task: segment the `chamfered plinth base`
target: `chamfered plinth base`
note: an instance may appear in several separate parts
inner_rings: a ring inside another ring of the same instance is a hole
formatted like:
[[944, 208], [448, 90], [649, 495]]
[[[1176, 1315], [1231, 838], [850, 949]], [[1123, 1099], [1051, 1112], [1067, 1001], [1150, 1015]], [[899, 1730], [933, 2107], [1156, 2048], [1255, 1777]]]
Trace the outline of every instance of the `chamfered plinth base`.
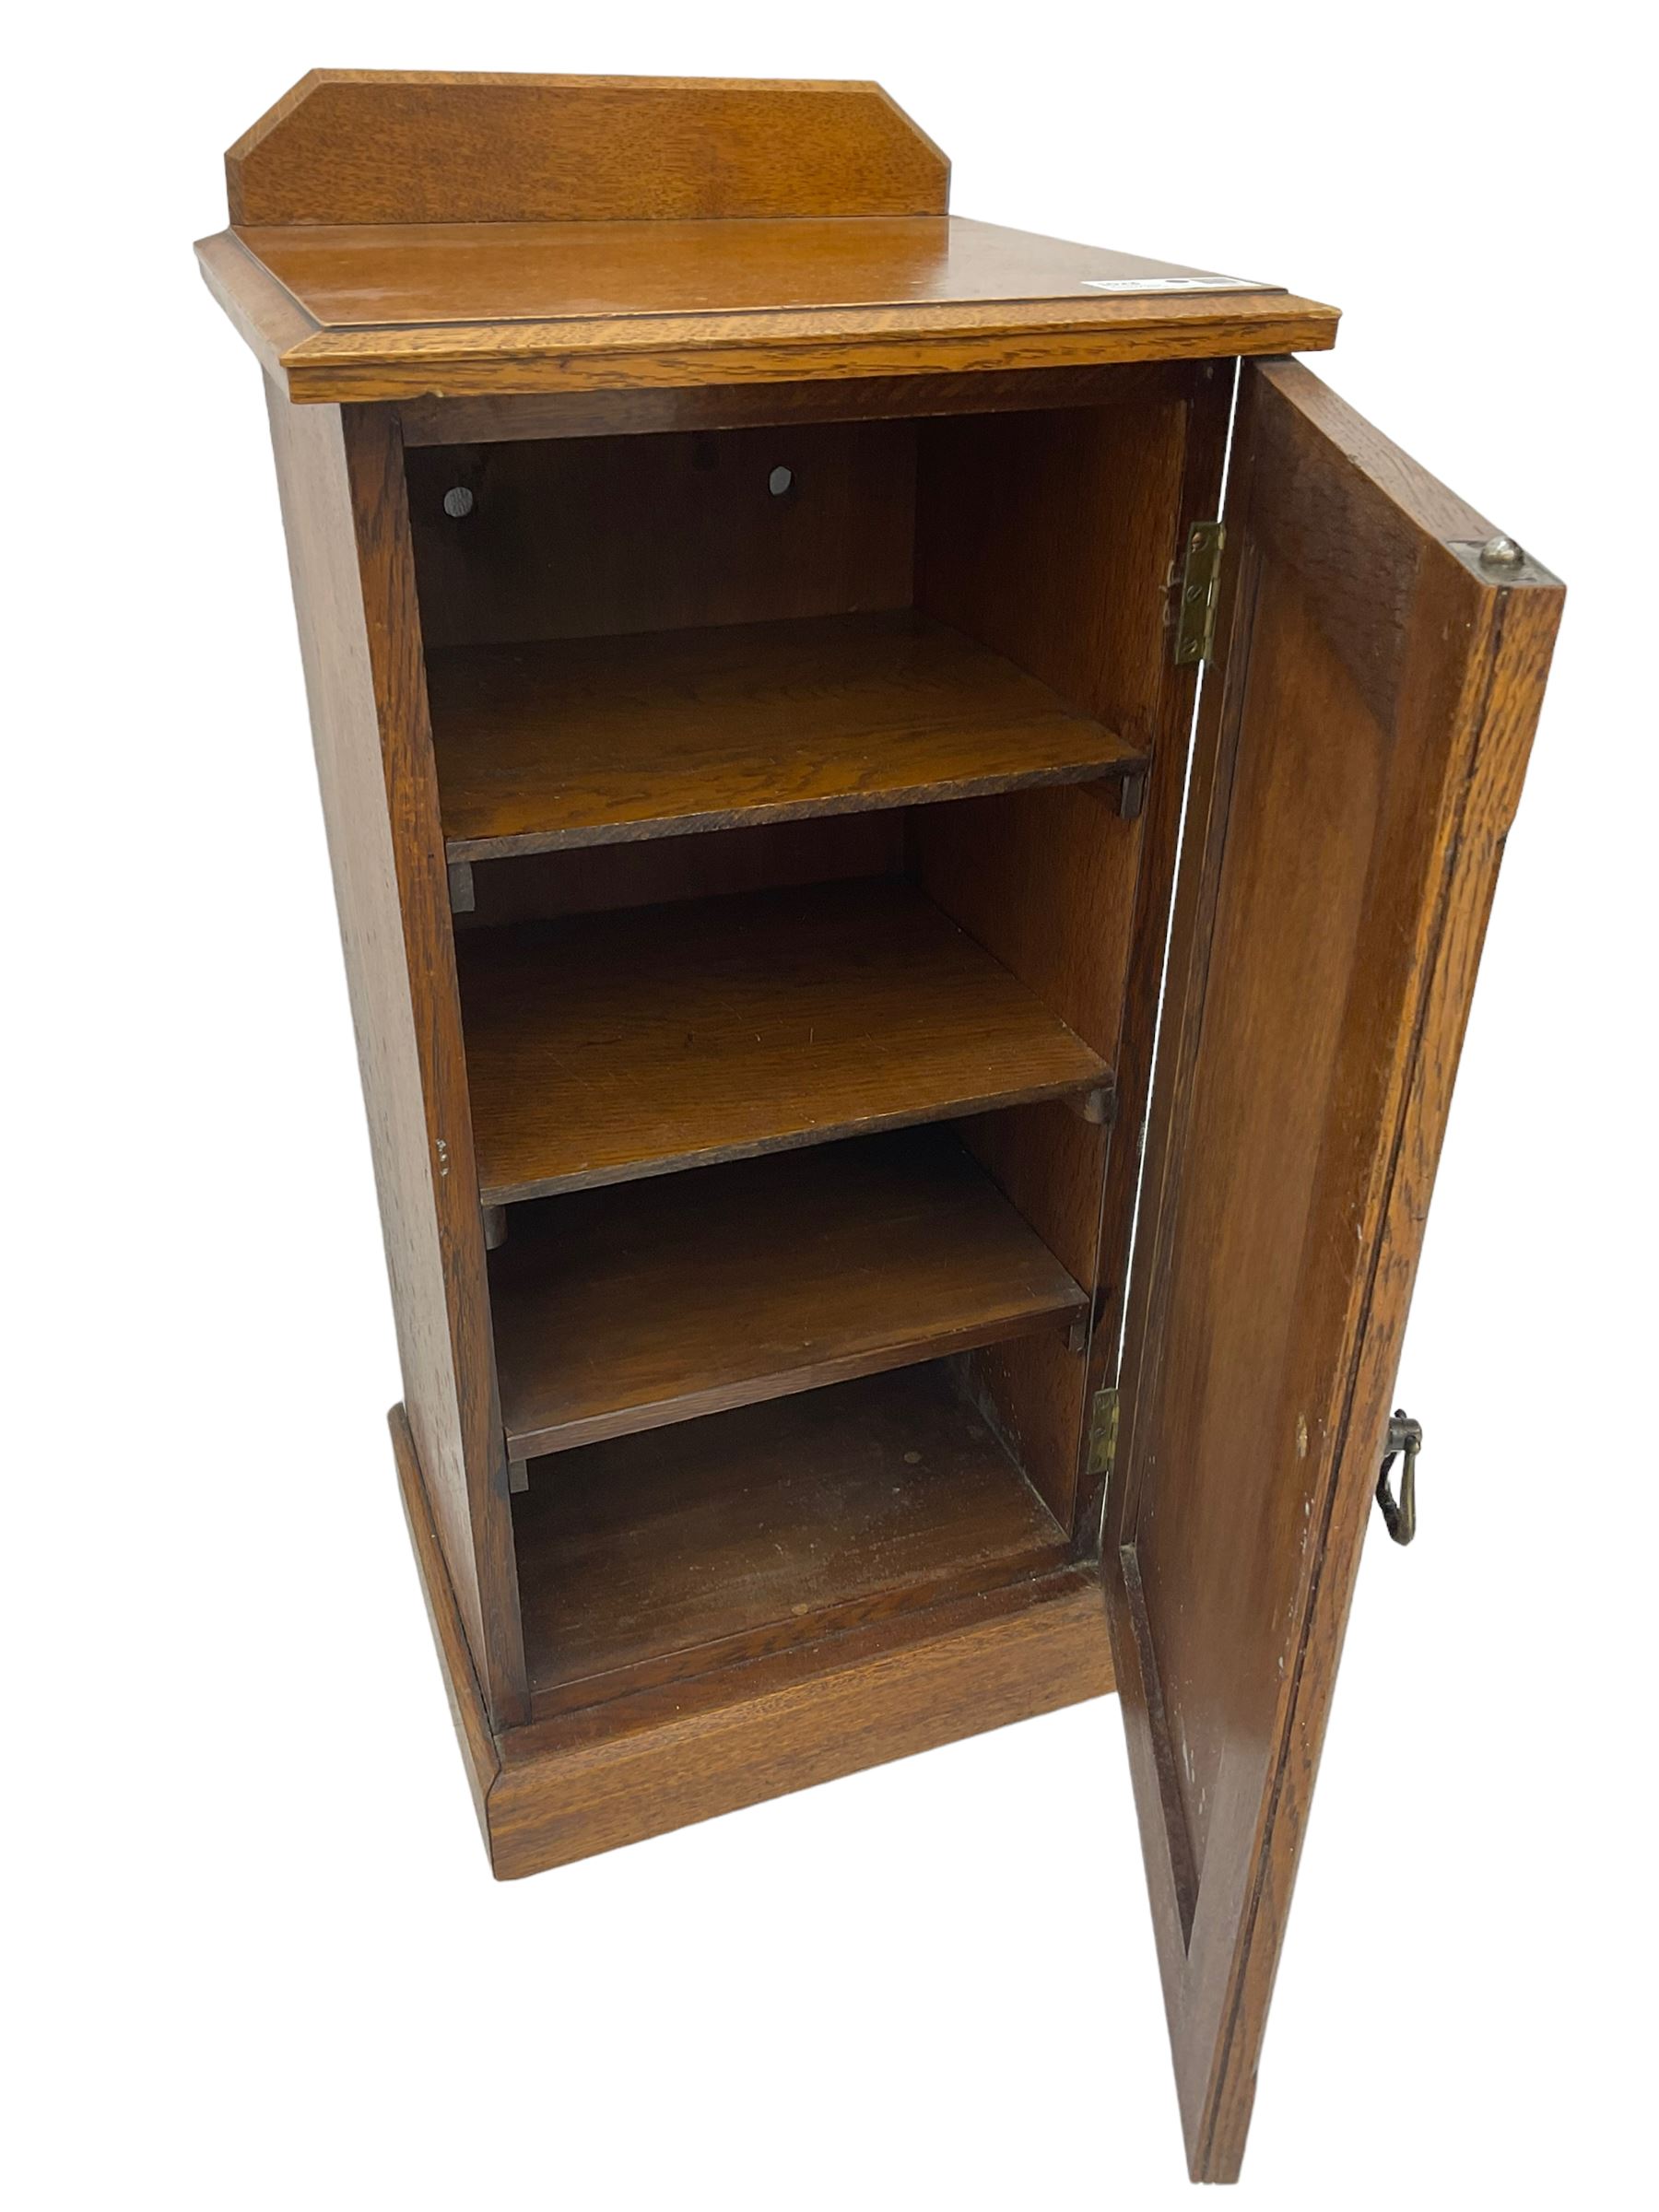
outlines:
[[1112, 1690], [1113, 1682], [1101, 1583], [1092, 1567], [1070, 1566], [743, 1664], [497, 1733], [489, 1723], [435, 1534], [407, 1422], [401, 1405], [389, 1415], [399, 1483], [453, 1719], [495, 1876], [513, 1879]]

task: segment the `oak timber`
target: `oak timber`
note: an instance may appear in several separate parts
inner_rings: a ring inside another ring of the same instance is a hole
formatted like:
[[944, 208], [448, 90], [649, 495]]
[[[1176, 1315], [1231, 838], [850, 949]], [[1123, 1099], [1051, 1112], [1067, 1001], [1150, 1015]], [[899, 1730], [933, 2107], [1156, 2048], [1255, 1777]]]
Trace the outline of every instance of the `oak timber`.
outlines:
[[866, 379], [553, 394], [496, 394], [408, 400], [399, 409], [406, 449], [759, 427], [794, 427], [806, 422], [903, 418], [1136, 406], [1166, 397], [1178, 403], [1191, 393], [1194, 375], [1223, 379], [1230, 396], [1234, 367], [1230, 360], [1187, 362], [1151, 359], [1070, 368], [982, 371], [965, 377], [946, 373], [898, 374]]
[[908, 1613], [891, 1613], [791, 1649], [542, 1721], [498, 1739], [502, 1763], [488, 1803], [493, 1871], [511, 1879], [1098, 1696], [1113, 1688], [1099, 1574], [1088, 1568], [1061, 1568]]
[[935, 900], [1112, 1066], [1126, 1051], [1130, 1080], [1118, 1088], [1119, 1131], [1091, 1131], [1065, 1112], [1034, 1111], [967, 1125], [964, 1138], [1091, 1298], [1094, 1338], [1087, 1376], [1054, 1341], [1038, 1335], [997, 1344], [973, 1356], [978, 1381], [1022, 1446], [1027, 1474], [1063, 1519], [1077, 1512], [1088, 1393], [1113, 1380], [1133, 1196], [1147, 1073], [1139, 1024], [1156, 1006], [1163, 906], [1178, 823], [1194, 677], [1168, 652], [1167, 585], [1194, 500], [1216, 500], [1232, 371], [1197, 362], [1110, 373], [1124, 382], [1112, 403], [921, 421], [918, 425], [916, 604], [1021, 666], [1128, 740], [1149, 763], [1150, 805], [1139, 819], [1124, 818], [1111, 785], [1033, 791], [911, 813], [908, 833], [912, 875]]
[[1190, 803], [1144, 1197], [1146, 1265], [1135, 1277], [1106, 1556], [1131, 1751], [1191, 2168], [1195, 2179], [1233, 2179], [1242, 2155], [1265, 2016], [1394, 1384], [1394, 1374], [1486, 915], [1536, 716], [1562, 594], [1535, 567], [1511, 584], [1477, 558], [1492, 529], [1297, 364], [1245, 368], [1227, 514], [1230, 560]]
[[300, 411], [266, 387], [314, 744], [394, 1309], [409, 1422], [420, 1454], [434, 1525], [489, 1709], [499, 1718], [518, 1718], [523, 1698], [523, 1665], [465, 1076], [401, 453], [395, 420], [385, 409]]
[[405, 1406], [400, 1403], [390, 1410], [388, 1418], [400, 1495], [429, 1620], [476, 1811], [488, 1845], [488, 1797], [500, 1769], [497, 1741], [473, 1660]]
[[866, 82], [340, 70], [312, 70], [243, 135], [225, 156], [230, 221], [246, 225], [465, 225], [833, 216], [903, 216], [944, 211], [949, 163], [881, 87]]
[[1078, 1097], [1109, 1080], [1106, 1063], [908, 883], [878, 877], [472, 932], [457, 947], [482, 1202], [495, 1205], [1047, 1097]]
[[[642, 389], [1075, 366], [1283, 350], [1332, 344], [1335, 312], [1273, 287], [948, 217], [945, 159], [876, 86], [313, 71], [227, 155], [231, 230], [199, 246], [205, 277], [292, 399], [312, 402]], [[1175, 291], [1094, 289], [1175, 283]]]
[[391, 1416], [396, 1467], [441, 1671], [494, 1874], [512, 1879], [1112, 1690], [1113, 1683], [1100, 1581], [1088, 1567], [1064, 1567], [853, 1628], [684, 1681], [675, 1681], [492, 1735], [468, 1665], [441, 1553], [429, 1538], [419, 1470], [399, 1407]]
[[468, 323], [595, 324], [713, 314], [731, 317], [805, 312], [1061, 303], [1093, 309], [1135, 294], [1102, 294], [1098, 288], [1178, 281], [1185, 296], [1213, 301], [1235, 291], [1250, 299], [1282, 297], [1281, 289], [1108, 250], [941, 214], [932, 217], [727, 221], [569, 221], [237, 227], [236, 235], [323, 330], [421, 328]]
[[1060, 1338], [1087, 1308], [1086, 1296], [947, 1128], [897, 1133], [549, 1200], [514, 1210], [509, 1237], [490, 1261], [497, 1358], [509, 1454], [524, 1459], [1039, 1331]]
[[466, 932], [489, 926], [780, 888], [785, 886], [904, 874], [906, 809], [800, 818], [725, 830], [716, 835], [699, 833], [569, 848], [473, 865], [475, 908], [462, 922]]
[[601, 1443], [535, 1464], [514, 1514], [534, 1713], [616, 1693], [598, 1678], [627, 1673], [629, 1688], [691, 1677], [735, 1658], [749, 1660], [830, 1631], [984, 1588], [1065, 1560], [1069, 1539], [964, 1395], [948, 1363], [915, 1366]]
[[[423, 1589], [494, 1870], [525, 1874], [1107, 1688], [1110, 1606], [1191, 2170], [1235, 2176], [1480, 935], [1538, 704], [1561, 594], [1536, 563], [1482, 564], [1488, 526], [1291, 363], [1242, 364], [1222, 607], [1186, 807], [1192, 670], [1173, 668], [1167, 629], [1191, 524], [1215, 512], [1235, 359], [1330, 345], [1335, 311], [1263, 285], [950, 218], [945, 158], [874, 86], [313, 72], [227, 159], [231, 228], [198, 247], [204, 275], [266, 373], [406, 1386], [393, 1437]], [[1122, 1423], [1109, 1496], [1088, 1445], [1094, 1393], [1117, 1382]], [[1138, 1183], [1143, 1199], [1122, 1373], [1115, 1363]]]
[[471, 859], [885, 806], [1095, 777], [1135, 763], [1134, 748], [1015, 665], [923, 615], [905, 610], [773, 624], [740, 624], [638, 636], [447, 649], [429, 654], [429, 681], [445, 834], [451, 859]]
[[205, 280], [294, 402], [314, 404], [544, 394], [616, 393], [829, 380], [1053, 370], [1328, 348], [1335, 343], [1337, 314], [1332, 308], [1280, 292], [1115, 296], [1083, 294], [1080, 300], [620, 317], [555, 322], [496, 321], [361, 329], [311, 327], [295, 336], [292, 317], [305, 311], [234, 233], [200, 241], [198, 253]]
[[[891, 418], [650, 437], [629, 436], [426, 450], [409, 457], [410, 502], [426, 642], [431, 647], [614, 636], [906, 608], [913, 596], [915, 426]], [[457, 488], [476, 502], [460, 521], [444, 505]], [[779, 467], [789, 473], [781, 495], [771, 488]]]

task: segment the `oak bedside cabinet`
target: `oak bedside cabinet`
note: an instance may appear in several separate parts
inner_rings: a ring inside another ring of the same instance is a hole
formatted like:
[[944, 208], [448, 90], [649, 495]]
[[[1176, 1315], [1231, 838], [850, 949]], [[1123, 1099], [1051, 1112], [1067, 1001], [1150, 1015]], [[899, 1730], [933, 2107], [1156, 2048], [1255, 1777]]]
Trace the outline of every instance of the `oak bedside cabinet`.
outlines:
[[314, 72], [228, 155], [230, 228], [198, 248], [206, 280], [264, 368], [405, 1379], [392, 1438], [416, 1556], [493, 1871], [514, 1877], [1113, 1688], [1121, 1693], [1193, 2175], [1237, 2174], [1279, 1944], [1372, 1491], [1408, 1537], [1416, 1425], [1391, 1415], [1393, 1377], [1487, 914], [1536, 716], [1563, 593], [1547, 571], [1384, 441], [1289, 356], [1331, 346], [1336, 312], [1278, 288], [950, 218], [942, 154], [874, 85]]

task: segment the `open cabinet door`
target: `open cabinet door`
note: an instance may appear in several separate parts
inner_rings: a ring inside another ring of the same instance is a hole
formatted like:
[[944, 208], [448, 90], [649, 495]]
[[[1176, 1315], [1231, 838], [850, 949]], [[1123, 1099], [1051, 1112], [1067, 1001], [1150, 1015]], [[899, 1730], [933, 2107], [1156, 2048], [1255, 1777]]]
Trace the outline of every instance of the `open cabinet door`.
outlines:
[[1297, 362], [1242, 364], [1220, 610], [1194, 758], [1143, 1189], [1142, 1240], [1121, 1379], [1119, 1444], [1105, 1534], [1109, 1603], [1191, 2171], [1196, 2180], [1233, 2180], [1241, 2163], [1268, 2002], [1388, 1416], [1402, 1334], [1489, 901], [1521, 784], [1563, 594], [1559, 585], [1366, 425]]

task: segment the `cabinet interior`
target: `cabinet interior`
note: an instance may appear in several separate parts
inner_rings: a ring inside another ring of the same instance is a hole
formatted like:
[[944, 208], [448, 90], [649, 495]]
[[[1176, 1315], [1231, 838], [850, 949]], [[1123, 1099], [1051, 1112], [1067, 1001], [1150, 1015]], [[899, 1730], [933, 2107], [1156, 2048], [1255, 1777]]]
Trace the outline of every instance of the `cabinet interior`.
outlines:
[[1017, 1580], [1085, 1553], [1091, 1335], [1128, 1256], [1103, 1204], [1135, 933], [1164, 924], [1138, 900], [1189, 409], [1164, 394], [1084, 407], [411, 448], [406, 461], [478, 1168], [532, 1714], [559, 1712]]

